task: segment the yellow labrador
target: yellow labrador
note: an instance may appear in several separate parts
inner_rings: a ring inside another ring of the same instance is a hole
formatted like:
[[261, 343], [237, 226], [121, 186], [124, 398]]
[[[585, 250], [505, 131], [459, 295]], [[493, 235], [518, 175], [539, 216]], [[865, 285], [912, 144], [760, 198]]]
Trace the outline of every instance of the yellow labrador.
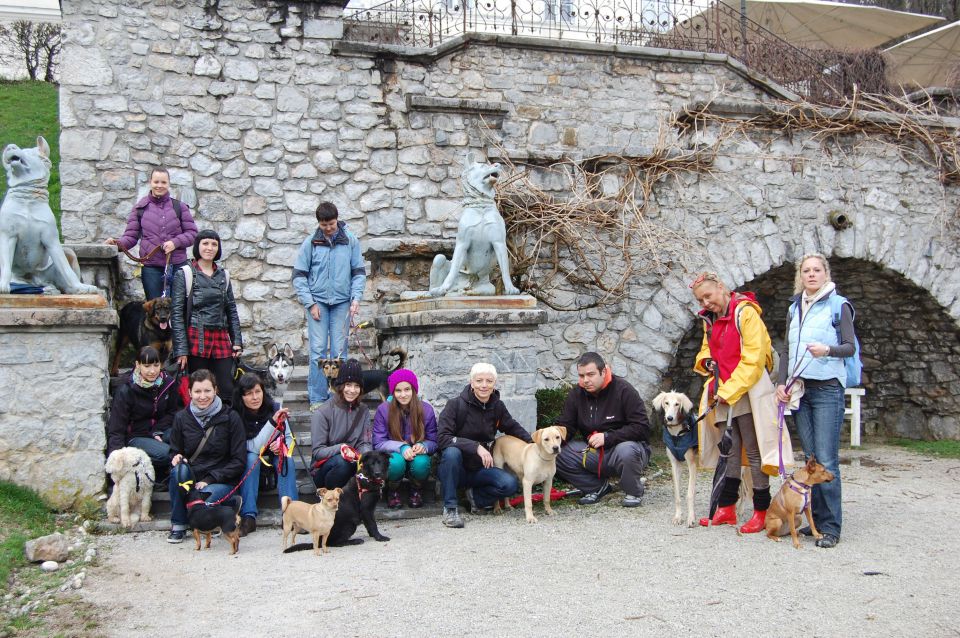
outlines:
[[[552, 426], [535, 431], [532, 435], [533, 443], [526, 443], [516, 437], [505, 435], [496, 440], [493, 450], [494, 465], [501, 469], [505, 466], [512, 470], [521, 481], [527, 523], [534, 523], [538, 521], [533, 514], [532, 497], [532, 489], [535, 484], [543, 483], [543, 492], [546, 515], [553, 515], [550, 498], [553, 480], [556, 470], [556, 460], [560, 452], [562, 441], [566, 439], [567, 431], [564, 426]], [[506, 508], [510, 508], [508, 500]]]

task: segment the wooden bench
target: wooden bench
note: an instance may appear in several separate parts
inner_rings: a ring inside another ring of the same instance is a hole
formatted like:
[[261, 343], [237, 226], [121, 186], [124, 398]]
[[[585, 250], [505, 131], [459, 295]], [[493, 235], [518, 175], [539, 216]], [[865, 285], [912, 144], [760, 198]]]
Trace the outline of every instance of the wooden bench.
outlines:
[[845, 399], [849, 396], [849, 407], [845, 406], [844, 415], [845, 418], [849, 417], [851, 422], [850, 427], [850, 443], [851, 447], [860, 447], [861, 443], [861, 416], [860, 411], [861, 397], [865, 396], [865, 389], [861, 388], [847, 388], [845, 391]]

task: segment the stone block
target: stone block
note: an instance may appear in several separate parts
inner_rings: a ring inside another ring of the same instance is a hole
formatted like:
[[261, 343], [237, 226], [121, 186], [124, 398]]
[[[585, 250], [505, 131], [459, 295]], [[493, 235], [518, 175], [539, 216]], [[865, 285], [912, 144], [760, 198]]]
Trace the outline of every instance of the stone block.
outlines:
[[70, 546], [68, 539], [62, 534], [57, 532], [52, 534], [36, 538], [25, 542], [24, 550], [27, 561], [32, 562], [54, 561], [59, 562], [64, 562], [69, 558]]
[[257, 64], [253, 61], [241, 59], [227, 59], [224, 64], [223, 69], [223, 75], [228, 79], [255, 82], [259, 79], [259, 74]]
[[207, 53], [200, 56], [194, 64], [194, 74], [200, 76], [205, 76], [217, 78], [220, 74], [223, 67], [222, 63], [212, 54]]
[[62, 53], [60, 75], [64, 83], [70, 86], [101, 87], [107, 87], [113, 85], [114, 77], [112, 69], [99, 48], [75, 46], [67, 42]]
[[277, 98], [277, 110], [281, 112], [290, 112], [303, 113], [307, 112], [309, 105], [309, 98], [293, 87], [287, 86], [281, 88]]

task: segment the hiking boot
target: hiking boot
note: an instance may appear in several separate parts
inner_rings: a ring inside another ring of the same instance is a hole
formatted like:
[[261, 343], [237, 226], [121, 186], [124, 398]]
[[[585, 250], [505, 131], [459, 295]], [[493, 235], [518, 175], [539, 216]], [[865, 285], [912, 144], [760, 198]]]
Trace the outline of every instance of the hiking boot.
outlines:
[[168, 535], [166, 539], [168, 543], [175, 544], [182, 543], [185, 537], [185, 530], [171, 530]]
[[578, 502], [581, 505], [593, 505], [600, 501], [605, 496], [614, 490], [606, 480], [597, 491], [588, 493], [579, 499]]
[[457, 508], [445, 508], [442, 517], [442, 524], [447, 527], [452, 528], [464, 528], [464, 522]]
[[834, 548], [838, 544], [839, 540], [837, 536], [830, 534], [824, 534], [822, 538], [818, 539], [816, 542], [816, 546], [822, 548]]
[[423, 507], [423, 501], [421, 492], [419, 489], [411, 487], [409, 491], [408, 503], [410, 508], [416, 509]]
[[642, 502], [642, 496], [625, 495], [622, 502], [622, 506], [626, 508], [632, 508], [641, 506]]
[[255, 531], [257, 526], [256, 518], [251, 516], [243, 516], [239, 528], [240, 537], [244, 537], [251, 533]]
[[387, 505], [389, 509], [398, 509], [402, 508], [402, 503], [399, 490], [391, 490], [389, 494]]

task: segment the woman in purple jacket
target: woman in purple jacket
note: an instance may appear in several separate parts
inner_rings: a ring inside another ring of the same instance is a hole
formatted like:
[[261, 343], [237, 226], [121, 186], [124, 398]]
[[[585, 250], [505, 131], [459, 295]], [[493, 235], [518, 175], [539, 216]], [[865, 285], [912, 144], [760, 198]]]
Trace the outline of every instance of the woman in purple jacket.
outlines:
[[186, 248], [192, 246], [198, 230], [187, 205], [169, 196], [169, 172], [164, 168], [153, 168], [150, 179], [150, 192], [135, 205], [129, 215], [124, 233], [119, 239], [109, 238], [104, 243], [117, 246], [119, 250], [129, 250], [139, 242], [141, 258], [146, 258], [141, 268], [141, 278], [146, 300], [161, 297], [165, 289], [165, 270], [168, 254], [170, 258], [171, 273], [187, 262]]
[[418, 395], [418, 379], [412, 371], [405, 369], [398, 369], [388, 377], [390, 396], [387, 401], [380, 405], [375, 416], [372, 436], [374, 449], [391, 453], [388, 475], [389, 490], [388, 495], [388, 507], [395, 509], [402, 507], [398, 484], [405, 475], [410, 478], [409, 503], [410, 508], [420, 508], [423, 504], [421, 491], [422, 483], [429, 477], [432, 455], [437, 451], [437, 422], [435, 412], [431, 405], [421, 400]]

